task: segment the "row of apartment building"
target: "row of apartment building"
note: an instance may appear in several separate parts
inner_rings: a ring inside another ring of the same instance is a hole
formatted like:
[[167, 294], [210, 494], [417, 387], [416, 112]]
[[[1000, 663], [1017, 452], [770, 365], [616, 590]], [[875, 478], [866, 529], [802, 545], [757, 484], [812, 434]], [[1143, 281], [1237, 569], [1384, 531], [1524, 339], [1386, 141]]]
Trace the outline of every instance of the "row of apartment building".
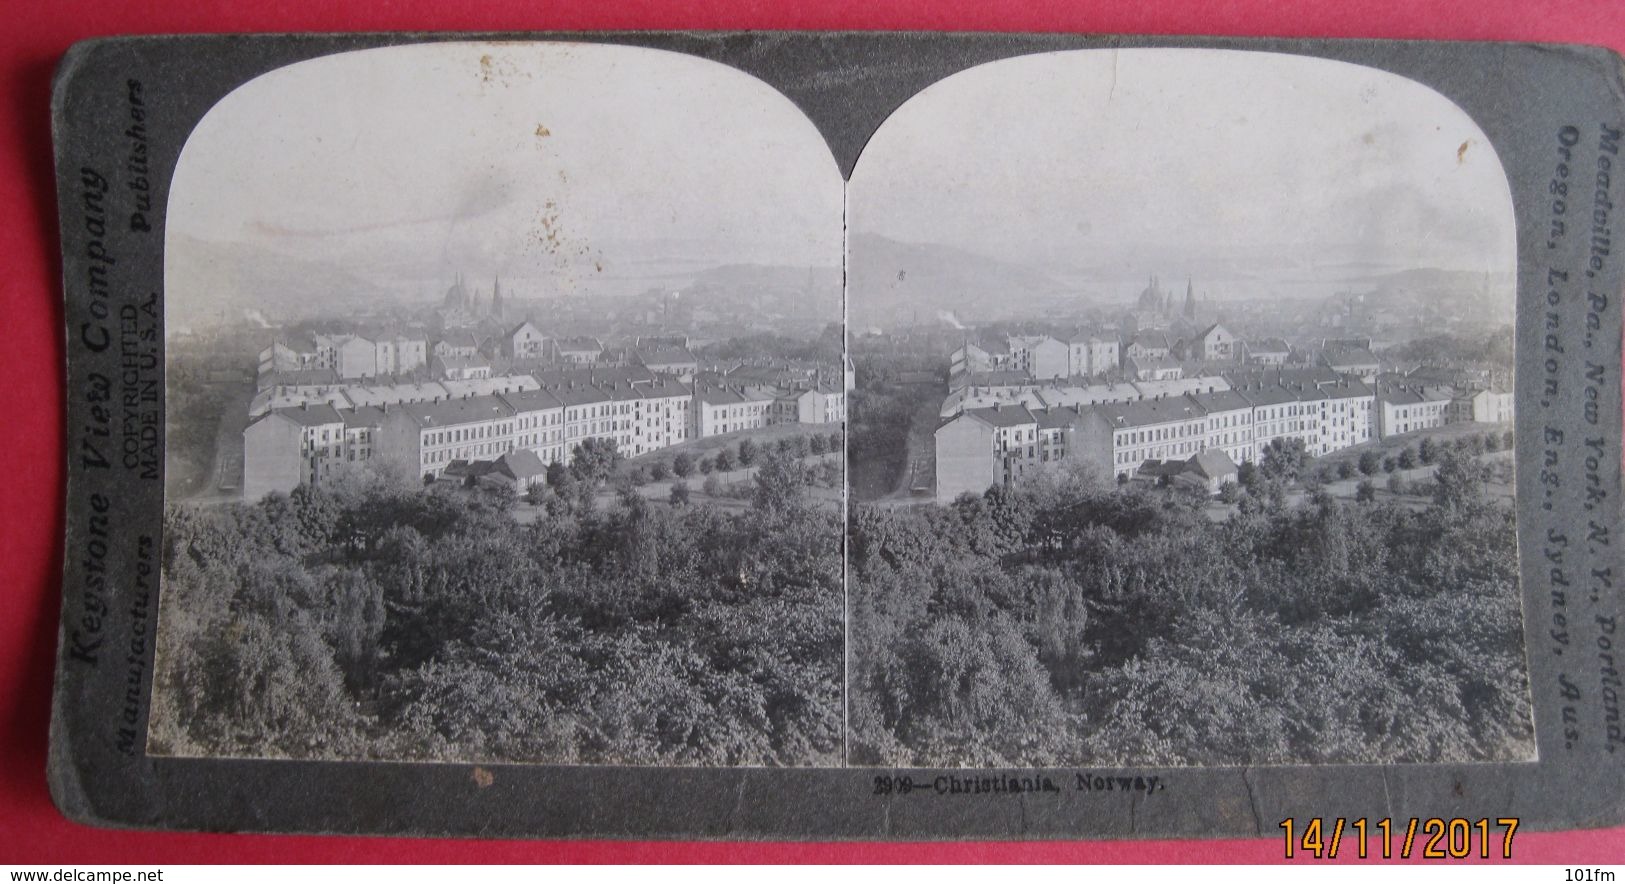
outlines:
[[[1145, 330], [1121, 341], [1115, 336], [1091, 332], [1023, 335], [985, 336], [973, 341], [969, 337], [950, 354], [950, 377], [1010, 371], [1021, 372], [1038, 381], [1080, 377], [1120, 376], [1130, 380], [1167, 380], [1183, 378], [1189, 364], [1246, 365], [1256, 367], [1283, 366], [1293, 354], [1289, 345], [1278, 339], [1243, 341], [1221, 323], [1213, 323], [1186, 337], [1175, 337], [1162, 330]], [[1374, 380], [1380, 364], [1371, 351], [1370, 339], [1324, 339], [1299, 357], [1316, 365]]]
[[624, 455], [635, 458], [688, 440], [786, 423], [834, 424], [845, 420], [845, 389], [820, 382], [796, 388], [735, 386], [699, 378], [691, 383], [641, 368], [615, 371], [571, 371], [454, 382], [402, 383], [382, 388], [362, 385], [342, 386], [299, 401], [274, 403], [258, 414], [244, 430], [244, 494], [247, 500], [317, 482], [339, 466], [375, 460], [389, 463], [409, 475], [437, 478], [456, 462], [494, 459], [516, 451], [531, 451], [543, 463], [568, 463], [572, 450], [588, 438], [612, 439]]
[[340, 381], [428, 372], [437, 378], [460, 379], [490, 375], [490, 359], [548, 361], [561, 366], [583, 367], [609, 362], [626, 362], [668, 374], [693, 375], [699, 364], [683, 340], [641, 341], [613, 359], [601, 340], [591, 337], [548, 337], [528, 319], [497, 332], [450, 328], [434, 339], [424, 332], [396, 330], [325, 333], [277, 338], [258, 354], [258, 369], [261, 379], [292, 374], [332, 372]]
[[1181, 379], [1174, 388], [1152, 391], [1160, 382], [1020, 389], [987, 405], [977, 401], [950, 414], [935, 432], [937, 499], [945, 503], [966, 492], [980, 493], [992, 485], [1014, 482], [1052, 461], [1071, 457], [1095, 467], [1101, 475], [1132, 477], [1148, 461], [1186, 460], [1205, 452], [1221, 452], [1234, 464], [1258, 460], [1275, 439], [1300, 439], [1310, 455], [1319, 456], [1366, 442], [1459, 421], [1498, 423], [1512, 420], [1511, 392], [1488, 389], [1456, 391], [1448, 386], [1417, 384], [1395, 375], [1369, 383], [1358, 376], [1320, 368], [1239, 371], [1209, 378]]

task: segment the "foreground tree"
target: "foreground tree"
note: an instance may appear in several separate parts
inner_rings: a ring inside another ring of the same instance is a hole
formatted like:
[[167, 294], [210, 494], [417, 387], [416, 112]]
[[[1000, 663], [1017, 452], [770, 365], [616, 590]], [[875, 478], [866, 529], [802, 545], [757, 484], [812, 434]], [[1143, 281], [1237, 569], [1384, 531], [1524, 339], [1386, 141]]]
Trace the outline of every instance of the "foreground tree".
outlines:
[[622, 459], [616, 441], [611, 438], [594, 437], [585, 440], [572, 449], [570, 471], [577, 480], [595, 485], [601, 484], [609, 478]]

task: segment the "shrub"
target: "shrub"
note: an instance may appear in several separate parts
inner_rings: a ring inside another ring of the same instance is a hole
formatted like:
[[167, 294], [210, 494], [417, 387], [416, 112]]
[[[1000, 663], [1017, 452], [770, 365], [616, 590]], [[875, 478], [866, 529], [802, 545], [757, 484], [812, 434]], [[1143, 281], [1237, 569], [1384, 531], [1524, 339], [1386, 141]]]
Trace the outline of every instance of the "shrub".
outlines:
[[650, 475], [653, 481], [663, 481], [670, 477], [670, 469], [668, 465], [665, 461], [656, 461], [650, 467]]
[[1401, 475], [1397, 472], [1390, 475], [1387, 484], [1388, 490], [1395, 495], [1400, 495], [1405, 493], [1405, 483]]
[[702, 487], [706, 495], [714, 498], [722, 496], [723, 486], [719, 477], [713, 473], [708, 475], [703, 483]]
[[1355, 464], [1346, 460], [1342, 460], [1337, 466], [1336, 470], [1338, 479], [1348, 479], [1353, 477], [1356, 472], [1356, 468]]
[[715, 454], [715, 470], [722, 472], [732, 471], [736, 466], [736, 460], [734, 455], [729, 449], [725, 448]]
[[1370, 479], [1366, 479], [1359, 482], [1356, 488], [1356, 502], [1373, 502], [1376, 497], [1376, 486]]
[[546, 472], [546, 484], [555, 489], [563, 487], [570, 481], [571, 475], [566, 467], [558, 461], [553, 461], [548, 466]]
[[669, 498], [669, 503], [673, 506], [684, 506], [688, 504], [690, 499], [690, 489], [686, 482], [680, 480], [676, 480], [671, 484]]
[[702, 474], [709, 475], [715, 470], [716, 466], [713, 460], [709, 458], [704, 458], [699, 463], [699, 469]]
[[1382, 469], [1383, 459], [1380, 453], [1374, 450], [1369, 450], [1361, 453], [1358, 463], [1358, 468], [1361, 473], [1367, 476], [1373, 476]]
[[672, 460], [672, 472], [679, 477], [686, 477], [692, 474], [694, 467], [694, 462], [692, 457], [686, 453], [680, 453]]

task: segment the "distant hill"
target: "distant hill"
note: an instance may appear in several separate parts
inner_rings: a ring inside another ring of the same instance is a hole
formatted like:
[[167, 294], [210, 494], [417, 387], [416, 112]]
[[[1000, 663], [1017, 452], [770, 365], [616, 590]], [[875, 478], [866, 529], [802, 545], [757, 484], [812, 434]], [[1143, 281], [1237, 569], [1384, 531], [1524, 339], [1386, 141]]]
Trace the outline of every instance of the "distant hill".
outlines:
[[404, 300], [400, 295], [354, 275], [337, 265], [290, 257], [249, 244], [216, 242], [175, 234], [167, 240], [165, 285], [167, 318], [170, 325], [182, 326], [240, 317], [254, 310], [273, 321], [341, 312], [349, 305], [371, 308]]
[[1356, 282], [1371, 289], [1376, 298], [1403, 302], [1416, 299], [1426, 299], [1445, 305], [1459, 305], [1458, 309], [1480, 311], [1489, 315], [1504, 315], [1509, 324], [1515, 311], [1516, 287], [1512, 274], [1486, 274], [1476, 272], [1419, 268], [1358, 278]]
[[1048, 274], [1017, 263], [1008, 262], [948, 246], [907, 243], [872, 234], [854, 234], [849, 245], [848, 310], [852, 326], [857, 329], [930, 319], [945, 311], [967, 322], [1009, 312], [1018, 313], [1036, 302], [1067, 291], [1068, 286]]
[[726, 288], [762, 288], [784, 290], [840, 291], [841, 271], [839, 267], [804, 267], [752, 264], [729, 264], [708, 268], [694, 275], [693, 282], [698, 285]]

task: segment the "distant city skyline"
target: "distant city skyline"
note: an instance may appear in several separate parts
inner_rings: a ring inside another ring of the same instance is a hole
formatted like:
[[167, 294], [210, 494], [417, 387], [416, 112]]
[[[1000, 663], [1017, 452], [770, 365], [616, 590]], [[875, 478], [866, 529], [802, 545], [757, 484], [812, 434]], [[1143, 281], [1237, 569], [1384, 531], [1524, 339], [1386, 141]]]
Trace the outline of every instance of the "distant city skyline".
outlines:
[[[731, 264], [840, 267], [843, 181], [824, 140], [804, 114], [779, 92], [735, 69], [682, 54], [640, 48], [582, 44], [436, 43], [345, 53], [293, 64], [251, 80], [220, 101], [199, 123], [183, 150], [173, 184], [168, 227], [172, 243], [195, 242], [292, 258], [413, 297], [462, 271], [473, 279], [549, 280], [562, 290], [592, 292], [600, 279], [666, 275], [680, 269]], [[178, 322], [217, 308], [218, 268], [206, 268], [204, 286], [171, 285], [168, 309]], [[170, 254], [171, 270], [188, 256]]]
[[[1258, 277], [1328, 279], [1361, 265], [1379, 271], [1431, 269], [1511, 275], [1516, 265], [1511, 195], [1500, 162], [1478, 126], [1450, 100], [1417, 82], [1373, 68], [1286, 54], [1194, 49], [1128, 49], [1048, 53], [988, 63], [939, 81], [904, 103], [878, 130], [861, 155], [849, 184], [848, 225], [853, 234], [957, 249], [1039, 271], [1070, 271], [1120, 284], [1158, 271], [1166, 282], [1220, 272]], [[889, 284], [900, 268], [860, 266], [872, 256], [851, 250], [852, 315], [902, 294]]]

